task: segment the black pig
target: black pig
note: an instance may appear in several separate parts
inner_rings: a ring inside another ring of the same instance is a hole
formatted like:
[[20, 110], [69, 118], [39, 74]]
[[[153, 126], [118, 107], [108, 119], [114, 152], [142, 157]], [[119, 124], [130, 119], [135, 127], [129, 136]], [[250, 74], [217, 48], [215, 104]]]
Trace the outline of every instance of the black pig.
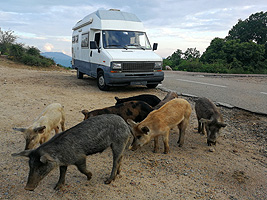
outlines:
[[219, 136], [219, 131], [221, 128], [226, 126], [226, 125], [223, 120], [223, 118], [216, 106], [215, 104], [208, 99], [204, 97], [202, 97], [197, 100], [195, 104], [195, 108], [198, 121], [198, 132], [203, 134], [204, 136], [205, 132], [204, 127], [205, 127], [207, 134], [207, 142], [208, 146], [211, 146], [212, 144], [216, 145], [216, 141]]
[[29, 165], [30, 169], [27, 183], [25, 189], [33, 191], [41, 180], [53, 169], [59, 165], [60, 171], [60, 175], [59, 180], [54, 189], [59, 189], [65, 184], [65, 176], [68, 165], [76, 165], [79, 171], [87, 176], [88, 181], [91, 179], [92, 173], [86, 169], [86, 156], [89, 155], [102, 152], [109, 147], [112, 147], [113, 157], [113, 168], [110, 177], [104, 182], [108, 184], [113, 180], [115, 180], [117, 173], [119, 175], [122, 156], [131, 134], [129, 127], [123, 119], [119, 116], [110, 114], [111, 115], [104, 115], [93, 117], [80, 123], [73, 127], [55, 136], [50, 140], [34, 150], [27, 150], [11, 155], [14, 156], [24, 156], [29, 157]]
[[115, 97], [116, 101], [117, 101], [115, 105], [117, 105], [124, 102], [131, 101], [143, 101], [150, 105], [152, 107], [156, 106], [161, 101], [157, 96], [148, 94], [141, 94], [143, 95], [139, 95], [131, 97], [125, 98], [121, 98], [121, 99], [117, 97]]

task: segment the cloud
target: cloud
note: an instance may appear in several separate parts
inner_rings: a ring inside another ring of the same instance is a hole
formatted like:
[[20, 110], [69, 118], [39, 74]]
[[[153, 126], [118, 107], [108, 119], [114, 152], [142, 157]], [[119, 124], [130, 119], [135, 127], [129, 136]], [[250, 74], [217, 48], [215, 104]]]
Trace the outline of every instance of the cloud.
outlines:
[[267, 10], [266, 0], [258, 0], [254, 1], [248, 0], [218, 0], [214, 1], [206, 0], [148, 0], [144, 1], [136, 0], [127, 1], [115, 0], [89, 1], [79, 0], [74, 1], [70, 0], [59, 1], [19, 0], [0, 1], [0, 28], [3, 30], [12, 30], [19, 36], [18, 40], [26, 45], [35, 46], [44, 51], [62, 51], [71, 53], [71, 42], [72, 28], [76, 23], [87, 15], [99, 9], [105, 9], [116, 8], [126, 12], [134, 13], [143, 23], [151, 43], [156, 42], [160, 43], [158, 53], [165, 57], [169, 55], [174, 51], [178, 49], [186, 50], [186, 48], [196, 47], [199, 51], [204, 51], [214, 37], [225, 37], [230, 29], [238, 22], [238, 18], [244, 20], [254, 13]]
[[48, 43], [46, 43], [43, 48], [44, 48], [45, 51], [51, 52], [54, 47], [52, 44]]

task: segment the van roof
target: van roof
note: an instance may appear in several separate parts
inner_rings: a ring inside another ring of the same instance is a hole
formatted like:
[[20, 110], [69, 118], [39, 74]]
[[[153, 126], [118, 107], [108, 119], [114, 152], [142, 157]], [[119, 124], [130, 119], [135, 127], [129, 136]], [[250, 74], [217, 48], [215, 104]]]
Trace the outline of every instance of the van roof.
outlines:
[[124, 12], [117, 10], [99, 10], [94, 13], [101, 19], [104, 20], [121, 20], [130, 21], [141, 22], [137, 17], [135, 14]]
[[127, 21], [131, 23], [135, 23], [135, 28], [138, 28], [136, 27], [137, 25], [139, 30], [143, 29], [143, 26], [141, 22], [138, 17], [134, 14], [126, 12], [123, 12], [119, 10], [112, 9], [110, 10], [98, 10], [86, 16], [81, 20], [76, 23], [72, 30], [76, 30], [87, 25], [92, 24], [94, 28], [101, 28], [110, 26], [114, 26], [114, 23], [118, 24], [116, 25], [121, 25], [122, 23], [121, 24], [122, 21], [126, 22]]

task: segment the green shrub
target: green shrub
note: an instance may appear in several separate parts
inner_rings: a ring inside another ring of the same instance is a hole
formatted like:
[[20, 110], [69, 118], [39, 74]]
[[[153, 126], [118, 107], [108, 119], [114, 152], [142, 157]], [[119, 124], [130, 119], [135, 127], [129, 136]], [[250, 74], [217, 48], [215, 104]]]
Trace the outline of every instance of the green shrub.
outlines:
[[18, 61], [22, 58], [25, 53], [25, 49], [24, 49], [22, 44], [11, 44], [8, 51], [9, 52], [9, 56], [13, 57], [15, 59], [13, 60], [18, 60]]

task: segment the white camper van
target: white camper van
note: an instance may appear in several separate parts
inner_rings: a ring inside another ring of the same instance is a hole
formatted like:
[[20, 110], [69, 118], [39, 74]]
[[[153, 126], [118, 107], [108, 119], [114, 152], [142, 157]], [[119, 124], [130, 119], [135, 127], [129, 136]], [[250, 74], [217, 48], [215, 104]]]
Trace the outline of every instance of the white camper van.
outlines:
[[97, 79], [97, 84], [100, 90], [108, 90], [110, 86], [139, 85], [145, 85], [149, 88], [155, 88], [164, 78], [164, 73], [162, 70], [162, 58], [153, 51], [157, 49], [157, 42], [151, 47], [143, 26], [142, 22], [133, 14], [112, 9], [110, 10], [99, 10], [85, 17], [81, 20], [77, 22], [73, 28], [72, 43], [72, 68], [77, 69], [77, 78], [82, 79], [84, 74], [86, 74]]

